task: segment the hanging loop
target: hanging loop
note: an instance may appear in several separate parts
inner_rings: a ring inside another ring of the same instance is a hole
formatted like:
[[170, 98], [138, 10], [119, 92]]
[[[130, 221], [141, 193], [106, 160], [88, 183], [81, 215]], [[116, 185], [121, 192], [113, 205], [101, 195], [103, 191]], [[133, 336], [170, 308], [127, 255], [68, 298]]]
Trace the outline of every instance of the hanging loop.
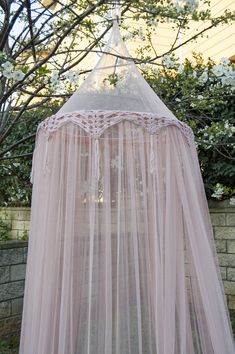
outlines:
[[115, 22], [116, 20], [118, 24], [120, 23], [121, 11], [121, 9], [120, 0], [116, 0], [114, 3], [113, 14], [113, 19]]

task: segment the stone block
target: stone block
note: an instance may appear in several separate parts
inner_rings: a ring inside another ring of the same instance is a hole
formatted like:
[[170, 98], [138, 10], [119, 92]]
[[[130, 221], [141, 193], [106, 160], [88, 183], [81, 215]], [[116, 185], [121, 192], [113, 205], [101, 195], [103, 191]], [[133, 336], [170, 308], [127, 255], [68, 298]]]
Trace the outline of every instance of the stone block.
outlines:
[[10, 267], [8, 266], [2, 266], [4, 267], [0, 267], [0, 284], [8, 282], [10, 279]]
[[226, 295], [235, 295], [235, 282], [231, 281], [225, 281], [223, 282], [224, 286], [224, 290]]
[[24, 259], [24, 253], [23, 248], [11, 248], [13, 249], [8, 248], [10, 249], [0, 249], [0, 266], [16, 264], [23, 263]]
[[19, 297], [22, 297], [24, 293], [24, 281], [23, 280], [19, 281], [2, 284], [0, 288], [0, 302], [3, 301]]
[[15, 217], [13, 217], [14, 213], [13, 213], [11, 208], [7, 207], [9, 208], [1, 208], [1, 210], [5, 216], [5, 219], [10, 220], [11, 220]]
[[235, 213], [227, 213], [226, 218], [226, 225], [231, 226], [235, 226]]
[[4, 208], [0, 208], [0, 219], [5, 220], [6, 218], [6, 210]]
[[225, 227], [221, 226], [222, 227], [217, 226], [216, 228], [215, 226], [215, 239], [234, 239], [235, 241], [235, 229], [234, 227], [224, 226]]
[[227, 252], [230, 253], [234, 253], [235, 255], [235, 240], [228, 240], [227, 243]]
[[30, 219], [30, 208], [21, 208], [23, 209], [18, 209], [18, 210], [15, 214], [15, 218], [16, 220], [29, 221]]
[[5, 302], [0, 302], [0, 318], [2, 318], [9, 317], [11, 314], [11, 301], [3, 301]]
[[10, 277], [11, 281], [21, 280], [25, 279], [26, 265], [27, 264], [19, 264], [17, 265], [12, 265], [10, 268]]
[[215, 240], [216, 249], [218, 253], [226, 253], [226, 247], [227, 249], [226, 244], [226, 240], [222, 240], [218, 239], [220, 240]]
[[235, 267], [233, 268], [228, 267], [227, 270], [227, 280], [231, 281], [235, 281]]
[[212, 213], [210, 214], [212, 225], [217, 226], [222, 226], [226, 225], [226, 217], [225, 213]]
[[25, 229], [23, 230], [18, 230], [18, 238], [21, 239], [23, 238], [24, 240], [26, 235], [28, 238], [29, 232], [29, 230]]
[[24, 240], [10, 240], [12, 239], [5, 241], [0, 241], [0, 252], [4, 249], [8, 249], [23, 248], [28, 246], [28, 241]]
[[1, 337], [5, 337], [3, 336], [10, 334], [12, 335], [20, 332], [21, 322], [22, 316], [20, 315], [15, 315], [17, 316], [7, 318], [0, 320], [0, 331]]
[[21, 220], [12, 220], [12, 229], [15, 230], [28, 230], [29, 228], [30, 223], [29, 221]]
[[23, 297], [19, 297], [21, 298], [13, 299], [12, 302], [12, 315], [22, 314], [23, 308]]
[[13, 239], [18, 239], [18, 232], [20, 231], [16, 230], [11, 230], [10, 233], [10, 238]]
[[222, 254], [218, 254], [219, 264], [220, 266], [224, 266], [235, 267], [235, 254], [231, 254], [221, 253]]
[[227, 279], [227, 267], [220, 267], [220, 271], [222, 279], [225, 280]]
[[231, 207], [230, 202], [229, 204], [229, 200], [225, 200], [221, 201], [213, 199], [209, 199], [211, 200], [208, 200], [208, 204], [210, 209], [217, 209], [215, 210], [227, 208]]
[[235, 296], [233, 295], [229, 295], [228, 298], [228, 306], [230, 310], [235, 310]]

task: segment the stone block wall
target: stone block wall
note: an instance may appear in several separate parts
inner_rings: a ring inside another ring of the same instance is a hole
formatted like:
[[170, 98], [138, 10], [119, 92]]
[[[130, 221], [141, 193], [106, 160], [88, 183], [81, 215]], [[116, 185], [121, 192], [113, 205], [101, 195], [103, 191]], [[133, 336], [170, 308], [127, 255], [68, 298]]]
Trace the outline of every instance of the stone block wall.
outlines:
[[19, 239], [26, 238], [28, 235], [29, 226], [30, 222], [30, 208], [16, 207], [10, 207], [6, 208], [0, 208], [0, 220], [5, 223], [11, 228], [10, 237], [12, 239]]
[[6, 337], [10, 335], [19, 334], [21, 322], [23, 304], [24, 288], [24, 284], [27, 255], [27, 241], [8, 241], [0, 242], [0, 337]]
[[[24, 285], [25, 271], [27, 251], [27, 241], [19, 240], [27, 235], [29, 227], [30, 213], [30, 208], [0, 208], [0, 219], [8, 224], [12, 228], [11, 235], [11, 239], [19, 239], [4, 242], [0, 242], [0, 337], [19, 332], [20, 328], [21, 317], [23, 301]], [[222, 278], [229, 308], [231, 313], [235, 313], [235, 206], [230, 205], [227, 200], [222, 202], [209, 202], [211, 217]]]
[[221, 202], [209, 202], [210, 209], [211, 219], [213, 227], [216, 246], [222, 278], [227, 299], [229, 310], [235, 310], [235, 206], [230, 205], [228, 200]]

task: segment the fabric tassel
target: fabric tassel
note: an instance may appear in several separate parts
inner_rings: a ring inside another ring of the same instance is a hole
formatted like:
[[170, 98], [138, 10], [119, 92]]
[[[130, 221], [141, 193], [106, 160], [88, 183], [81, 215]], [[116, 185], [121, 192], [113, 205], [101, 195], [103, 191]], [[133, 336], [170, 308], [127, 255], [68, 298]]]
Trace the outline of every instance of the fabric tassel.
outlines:
[[33, 184], [34, 180], [34, 172], [35, 168], [34, 163], [35, 165], [34, 159], [35, 161], [34, 155], [33, 153], [32, 165], [30, 175], [30, 183]]
[[153, 174], [155, 170], [155, 158], [154, 151], [153, 140], [153, 136], [151, 133], [150, 138], [150, 173]]
[[97, 139], [95, 139], [95, 177], [98, 182], [100, 175], [100, 170], [99, 172], [100, 167], [99, 164], [100, 166], [100, 162], [99, 159], [100, 161], [99, 145], [99, 140]]
[[36, 146], [35, 144], [35, 148], [33, 153], [32, 164], [30, 175], [30, 182], [32, 185], [34, 181], [35, 165], [35, 160], [36, 150]]
[[39, 131], [37, 128], [35, 143], [34, 152], [33, 150], [32, 164], [30, 174], [30, 183], [33, 184], [34, 182], [35, 166], [36, 154], [38, 142], [39, 137], [38, 136], [38, 131]]
[[49, 170], [48, 161], [48, 148], [49, 140], [49, 136], [47, 136], [45, 150], [44, 156], [43, 169], [44, 174], [45, 174], [51, 170]]

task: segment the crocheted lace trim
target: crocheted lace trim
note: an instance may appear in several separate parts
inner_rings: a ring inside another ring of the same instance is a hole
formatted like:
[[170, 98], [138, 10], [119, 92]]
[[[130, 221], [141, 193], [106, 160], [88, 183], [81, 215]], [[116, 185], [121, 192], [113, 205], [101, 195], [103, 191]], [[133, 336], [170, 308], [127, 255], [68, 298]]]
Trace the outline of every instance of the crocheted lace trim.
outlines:
[[151, 134], [156, 134], [161, 128], [173, 125], [179, 128], [186, 138], [189, 144], [194, 140], [194, 136], [190, 127], [186, 124], [173, 118], [163, 117], [153, 113], [142, 112], [114, 111], [88, 110], [80, 111], [76, 111], [64, 114], [56, 114], [49, 117], [39, 124], [38, 130], [42, 129], [49, 135], [54, 132], [67, 123], [71, 122], [79, 126], [87, 132], [92, 138], [98, 139], [106, 129], [124, 120], [127, 120], [144, 128]]

